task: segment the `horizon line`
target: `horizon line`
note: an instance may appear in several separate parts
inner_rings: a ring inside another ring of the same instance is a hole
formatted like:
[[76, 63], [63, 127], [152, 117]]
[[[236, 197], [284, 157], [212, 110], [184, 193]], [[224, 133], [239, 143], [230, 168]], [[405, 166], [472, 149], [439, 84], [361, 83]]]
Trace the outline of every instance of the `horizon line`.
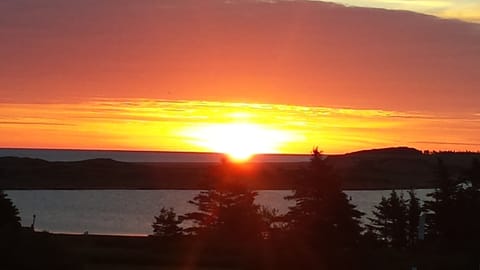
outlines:
[[[115, 152], [122, 152], [145, 153], [161, 153], [182, 154], [221, 155], [227, 155], [227, 153], [218, 152], [196, 151], [182, 151], [160, 150], [153, 150], [131, 149], [108, 149], [78, 148], [53, 148], [31, 147], [0, 147], [0, 151], [3, 150], [27, 150], [36, 151], [34, 150], [43, 151], [67, 151], [92, 152], [96, 151]], [[374, 148], [368, 148], [339, 153], [327, 153], [322, 151], [323, 154], [328, 155], [343, 155], [355, 153], [364, 151], [379, 150], [396, 149], [407, 148], [419, 151], [423, 153], [427, 151], [431, 153], [443, 153], [447, 152], [460, 153], [480, 153], [480, 150], [473, 151], [469, 150], [464, 150], [460, 151], [454, 150], [441, 150], [419, 149], [415, 147], [407, 146], [394, 146]], [[258, 153], [253, 156], [269, 155], [274, 156], [308, 156], [312, 153]]]

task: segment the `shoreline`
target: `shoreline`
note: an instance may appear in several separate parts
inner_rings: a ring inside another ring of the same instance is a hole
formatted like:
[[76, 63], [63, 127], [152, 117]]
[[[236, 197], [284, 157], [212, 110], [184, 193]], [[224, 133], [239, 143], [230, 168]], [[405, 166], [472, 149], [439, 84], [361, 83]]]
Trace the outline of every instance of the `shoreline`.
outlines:
[[[0, 189], [9, 190], [203, 190], [211, 187], [213, 177], [222, 163], [205, 162], [123, 162], [104, 158], [79, 161], [50, 161], [32, 158], [0, 157]], [[372, 150], [329, 157], [329, 162], [336, 170], [341, 180], [344, 190], [379, 190], [436, 188], [436, 171], [438, 159], [442, 159], [454, 177], [462, 175], [470, 166], [474, 158], [480, 158], [479, 153], [448, 153], [426, 154], [410, 149], [388, 149], [384, 150]], [[301, 179], [302, 172], [310, 162], [247, 162], [245, 163], [229, 163], [230, 178], [245, 184], [250, 190], [291, 190]]]
[[[2, 189], [5, 191], [111, 191], [154, 191], [158, 190], [173, 191], [196, 190], [201, 191], [208, 190], [209, 189], [189, 188], [9, 188], [7, 189]], [[373, 188], [347, 188], [341, 190], [345, 191], [371, 191], [394, 190], [411, 190], [409, 189], [418, 190], [434, 189], [437, 187], [431, 186], [420, 186], [418, 187], [409, 188], [405, 187], [393, 188], [388, 187], [382, 188], [383, 187]], [[273, 189], [263, 188], [259, 188], [257, 189], [252, 189], [255, 191], [283, 191], [292, 190], [294, 189], [282, 188]]]

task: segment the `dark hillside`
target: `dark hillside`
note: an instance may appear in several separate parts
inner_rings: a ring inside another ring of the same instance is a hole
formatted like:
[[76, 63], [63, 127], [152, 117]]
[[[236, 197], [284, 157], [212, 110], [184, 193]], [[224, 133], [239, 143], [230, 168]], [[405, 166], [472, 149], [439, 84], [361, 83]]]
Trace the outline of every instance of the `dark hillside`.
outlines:
[[[70, 162], [53, 162], [37, 159], [9, 157], [2, 157], [0, 161], [0, 189], [204, 189], [208, 187], [210, 173], [217, 163], [141, 163], [121, 162], [109, 159], [98, 159]], [[474, 157], [480, 158], [479, 153], [443, 153], [423, 154], [416, 149], [402, 147], [398, 148], [376, 149], [356, 152], [343, 155], [334, 155], [327, 157], [343, 178], [344, 189], [379, 189], [426, 188], [434, 186], [435, 170], [438, 158], [443, 159], [454, 176], [459, 175], [470, 165]], [[257, 189], [290, 189], [301, 169], [309, 164], [305, 162], [277, 162], [267, 163], [241, 163], [232, 167], [231, 172], [234, 177]]]
[[332, 157], [332, 161], [336, 167], [353, 189], [372, 188], [377, 188], [378, 186], [406, 188], [415, 187], [428, 187], [432, 186], [435, 164], [434, 159], [430, 156], [424, 155], [418, 150], [411, 148], [403, 147], [393, 148], [366, 150]]

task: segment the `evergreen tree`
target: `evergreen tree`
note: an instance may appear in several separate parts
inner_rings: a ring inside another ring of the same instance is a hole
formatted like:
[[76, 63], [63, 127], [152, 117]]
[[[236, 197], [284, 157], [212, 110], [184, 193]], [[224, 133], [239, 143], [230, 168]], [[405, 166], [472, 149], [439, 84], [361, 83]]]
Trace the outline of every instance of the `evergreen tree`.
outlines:
[[232, 170], [230, 163], [223, 161], [212, 180], [212, 186], [209, 190], [200, 192], [190, 203], [196, 206], [198, 211], [185, 214], [182, 219], [193, 223], [192, 227], [186, 229], [186, 231], [197, 235], [202, 234], [206, 234], [229, 239], [235, 238], [244, 240], [253, 239], [258, 239], [262, 237], [262, 231], [264, 228], [262, 218], [259, 212], [259, 206], [254, 203], [257, 193], [248, 189], [244, 184], [240, 182], [231, 174]]
[[262, 220], [264, 238], [272, 238], [280, 235], [284, 233], [288, 225], [285, 221], [282, 215], [280, 215], [278, 209], [274, 208], [270, 208], [262, 205], [259, 209], [259, 214]]
[[308, 169], [302, 173], [303, 178], [299, 179], [291, 196], [285, 199], [296, 201], [294, 205], [285, 216], [289, 224], [289, 230], [296, 236], [310, 242], [314, 247], [323, 248], [327, 250], [342, 250], [349, 247], [355, 246], [358, 242], [361, 230], [359, 223], [362, 213], [355, 209], [355, 207], [347, 198], [346, 194], [342, 191], [339, 177], [327, 160], [316, 147], [312, 152], [312, 157]]
[[438, 187], [432, 194], [428, 194], [434, 199], [425, 203], [425, 208], [429, 214], [429, 219], [427, 220], [428, 236], [434, 239], [443, 249], [450, 250], [462, 250], [472, 252], [474, 256], [478, 256], [478, 243], [480, 240], [480, 218], [478, 214], [480, 211], [480, 193], [478, 184], [479, 168], [478, 160], [474, 160], [471, 167], [466, 173], [461, 181], [453, 179], [450, 175], [446, 166], [439, 160], [437, 177], [438, 181]]
[[391, 209], [391, 216], [392, 220], [391, 233], [392, 238], [391, 240], [392, 246], [396, 247], [401, 248], [406, 246], [407, 238], [407, 206], [402, 194], [399, 197], [394, 190], [391, 195], [390, 205]]
[[456, 229], [459, 239], [457, 240], [462, 242], [461, 246], [469, 248], [476, 248], [480, 239], [480, 164], [479, 159], [474, 159], [471, 166], [467, 171], [462, 183], [459, 187], [456, 198], [457, 204], [456, 214], [458, 219], [456, 224], [462, 226]]
[[480, 190], [480, 162], [478, 158], [474, 158], [472, 161], [471, 167], [467, 172], [465, 180], [467, 182], [472, 186], [472, 188], [476, 190]]
[[419, 221], [422, 210], [421, 211], [421, 206], [419, 198], [416, 195], [414, 190], [409, 190], [408, 194], [409, 196], [408, 200], [407, 215], [407, 238], [409, 247], [414, 247], [418, 239]]
[[389, 223], [391, 223], [389, 216], [389, 212], [390, 202], [386, 197], [382, 196], [381, 200], [377, 206], [375, 206], [375, 211], [374, 209], [372, 213], [374, 218], [368, 218], [371, 224], [367, 225], [367, 228], [381, 240], [386, 242], [389, 237]]
[[452, 178], [448, 169], [441, 159], [438, 159], [437, 170], [437, 184], [438, 186], [433, 193], [427, 194], [434, 200], [425, 202], [425, 208], [428, 214], [427, 225], [427, 232], [429, 237], [447, 241], [447, 239], [453, 239], [456, 229], [456, 224], [458, 221], [458, 213], [456, 195], [457, 197], [459, 191], [458, 182]]
[[215, 189], [200, 192], [193, 200], [189, 202], [197, 207], [198, 212], [188, 213], [182, 219], [189, 220], [194, 223], [194, 227], [189, 228], [188, 231], [195, 234], [208, 233], [212, 233], [224, 236], [247, 236], [251, 233], [255, 234], [260, 233], [260, 217], [258, 213], [258, 206], [253, 203], [257, 193], [232, 187], [219, 190]]
[[374, 218], [370, 218], [371, 223], [370, 227], [372, 231], [376, 232], [381, 239], [385, 241], [391, 246], [397, 248], [402, 248], [406, 246], [407, 240], [407, 218], [408, 208], [403, 196], [398, 196], [397, 191], [392, 191], [388, 198], [383, 197], [380, 203], [373, 212]]
[[19, 214], [18, 210], [13, 203], [4, 192], [0, 190], [0, 232], [8, 232], [12, 230], [17, 230], [21, 227]]
[[182, 222], [177, 216], [173, 209], [174, 208], [168, 208], [162, 207], [160, 211], [159, 215], [154, 217], [155, 220], [152, 225], [153, 231], [154, 236], [172, 237], [177, 236], [182, 234], [182, 228], [178, 225]]

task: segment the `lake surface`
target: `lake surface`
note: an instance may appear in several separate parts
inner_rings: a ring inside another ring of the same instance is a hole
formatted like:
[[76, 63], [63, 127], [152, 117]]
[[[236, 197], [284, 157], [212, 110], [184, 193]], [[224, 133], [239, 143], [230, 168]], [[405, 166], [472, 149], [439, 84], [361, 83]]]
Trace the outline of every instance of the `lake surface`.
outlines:
[[[128, 151], [106, 150], [72, 150], [50, 149], [18, 149], [0, 148], [0, 157], [4, 157], [8, 156], [19, 157], [37, 158], [49, 161], [78, 161], [90, 159], [103, 158], [113, 159], [118, 161], [129, 162], [219, 162], [225, 154], [216, 153], [182, 152], [143, 151]], [[281, 154], [261, 154], [253, 156], [251, 162], [302, 162], [309, 161], [311, 155]]]
[[[87, 231], [93, 234], [138, 235], [147, 235], [152, 233], [151, 225], [154, 217], [162, 207], [173, 207], [178, 214], [183, 214], [197, 209], [187, 202], [200, 192], [196, 190], [53, 190], [26, 190], [24, 191], [5, 191], [19, 209], [23, 226], [30, 226], [32, 222], [32, 215], [36, 214], [36, 230], [41, 231], [73, 233], [83, 233]], [[391, 190], [377, 190], [375, 191], [350, 191], [346, 192], [358, 209], [370, 216], [375, 205], [380, 201], [382, 196], [387, 196]], [[294, 202], [283, 200], [285, 196], [290, 195], [292, 191], [278, 190], [259, 191], [256, 201], [259, 204], [278, 209], [281, 213], [285, 213]], [[423, 200], [427, 198], [426, 194], [433, 191], [429, 189], [422, 189], [416, 191], [418, 197]]]

